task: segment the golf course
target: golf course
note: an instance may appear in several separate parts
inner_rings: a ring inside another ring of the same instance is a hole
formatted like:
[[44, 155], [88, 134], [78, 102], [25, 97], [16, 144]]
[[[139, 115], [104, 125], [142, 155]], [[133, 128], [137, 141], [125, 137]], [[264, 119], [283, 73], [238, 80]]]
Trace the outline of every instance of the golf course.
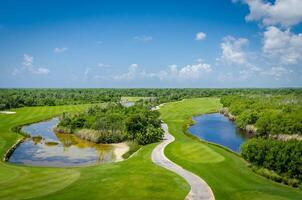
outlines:
[[[190, 189], [188, 183], [182, 178], [176, 174], [158, 166], [151, 161], [151, 153], [157, 143], [144, 146], [128, 159], [120, 162], [84, 167], [53, 168], [47, 167], [34, 167], [11, 164], [1, 161], [0, 170], [0, 199], [16, 200], [21, 199], [119, 199], [184, 199]], [[187, 99], [182, 101], [167, 103], [160, 107], [161, 119], [168, 124], [170, 133], [175, 137], [175, 141], [168, 145], [164, 152], [168, 158], [185, 169], [201, 177], [212, 189], [216, 199], [301, 199], [302, 191], [279, 184], [257, 175], [248, 168], [246, 162], [238, 155], [222, 147], [207, 143], [185, 133], [187, 127], [192, 116], [213, 112], [217, 112], [221, 105], [218, 98], [200, 98], [198, 99]], [[19, 139], [24, 136], [19, 135], [13, 131], [15, 127], [49, 119], [64, 112], [77, 112], [85, 110], [89, 105], [84, 105], [28, 107], [11, 110], [17, 113], [11, 115], [5, 114], [0, 114], [0, 147], [1, 157]]]

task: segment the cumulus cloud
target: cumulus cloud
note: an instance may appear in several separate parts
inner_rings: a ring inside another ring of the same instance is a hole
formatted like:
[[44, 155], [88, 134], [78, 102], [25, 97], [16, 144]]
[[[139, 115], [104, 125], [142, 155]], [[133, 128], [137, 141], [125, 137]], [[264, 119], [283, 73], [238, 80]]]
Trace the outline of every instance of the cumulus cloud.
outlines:
[[128, 81], [138, 79], [154, 78], [155, 76], [155, 74], [153, 73], [148, 73], [144, 70], [139, 68], [139, 65], [137, 64], [131, 64], [129, 67], [127, 72], [125, 73], [117, 74], [112, 77], [115, 80], [119, 80], [117, 81], [126, 80]]
[[68, 50], [69, 49], [65, 47], [59, 48], [57, 46], [54, 50], [54, 53], [60, 53], [64, 52]]
[[272, 67], [270, 70], [261, 72], [261, 75], [267, 75], [275, 77], [277, 79], [278, 79], [283, 76], [289, 74], [293, 72], [293, 71], [280, 66], [278, 67]]
[[289, 29], [283, 31], [276, 27], [272, 26], [271, 26], [266, 29], [266, 30], [263, 35], [263, 52], [270, 56], [271, 57], [279, 60], [280, 64], [296, 64], [300, 61], [302, 60], [302, 34], [297, 34], [291, 33]]
[[211, 65], [204, 63], [195, 63], [197, 64], [187, 65], [185, 66], [179, 69], [178, 69], [177, 65], [174, 64], [169, 66], [167, 70], [160, 71], [158, 74], [158, 78], [161, 80], [196, 80], [200, 79], [204, 77], [212, 71]]
[[101, 80], [110, 79], [118, 81], [122, 81], [143, 80], [149, 79], [156, 80], [165, 80], [169, 81], [173, 80], [177, 81], [192, 80], [198, 80], [207, 76], [212, 70], [211, 65], [205, 63], [199, 62], [199, 63], [183, 66], [185, 67], [178, 68], [178, 66], [174, 64], [169, 66], [168, 67], [167, 69], [159, 71], [152, 72], [148, 72], [140, 67], [139, 66], [138, 64], [131, 64], [128, 68], [126, 72], [122, 73], [114, 74], [106, 76], [106, 77], [102, 75], [95, 75], [94, 78], [95, 79]]
[[[240, 0], [249, 6], [250, 13], [246, 17], [246, 21], [261, 21], [262, 25], [266, 26], [275, 25], [280, 25], [283, 27], [287, 27], [298, 24], [302, 21], [302, 0], [277, 0], [273, 3], [267, 1], [261, 0]], [[238, 2], [238, 0], [233, 0], [233, 2]]]
[[51, 71], [49, 69], [41, 67], [35, 67], [34, 64], [34, 57], [26, 54], [23, 55], [22, 67], [20, 68], [15, 68], [12, 73], [12, 75], [16, 75], [20, 73], [22, 73], [22, 71], [26, 71], [31, 73], [34, 74], [47, 74]]
[[153, 38], [152, 36], [143, 35], [141, 36], [134, 36], [133, 39], [138, 41], [147, 42], [148, 42], [154, 39]]
[[195, 40], [200, 41], [205, 39], [206, 38], [206, 34], [203, 32], [198, 32], [197, 34], [196, 32], [195, 39]]
[[238, 38], [238, 39], [231, 36], [228, 36], [224, 38], [221, 44], [222, 54], [219, 60], [228, 64], [243, 65], [248, 65], [247, 55], [244, 49], [248, 44], [248, 40], [245, 38]]

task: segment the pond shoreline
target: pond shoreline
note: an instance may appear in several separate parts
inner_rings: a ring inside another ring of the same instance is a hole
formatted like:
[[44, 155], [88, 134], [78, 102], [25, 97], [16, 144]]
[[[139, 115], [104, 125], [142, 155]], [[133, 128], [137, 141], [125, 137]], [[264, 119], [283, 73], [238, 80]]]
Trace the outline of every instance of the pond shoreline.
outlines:
[[7, 161], [9, 160], [11, 156], [19, 145], [23, 143], [27, 138], [28, 137], [24, 137], [22, 138], [17, 140], [6, 152], [3, 157], [3, 161], [5, 162], [9, 162]]
[[[67, 134], [71, 136], [58, 136], [61, 135], [68, 135], [66, 134], [61, 134], [54, 132], [57, 122], [56, 117], [27, 124], [21, 126], [17, 126], [14, 130], [15, 133], [25, 136], [15, 142], [6, 152], [3, 157], [3, 161], [15, 164], [21, 164], [27, 166], [52, 167], [68, 167], [91, 166], [95, 165], [116, 162], [124, 161], [123, 155], [128, 152], [130, 148], [126, 142], [103, 144], [99, 144], [84, 140], [73, 134]], [[40, 136], [42, 140], [36, 141], [33, 139]], [[56, 143], [53, 145], [49, 145], [48, 143]]]
[[211, 112], [213, 113], [208, 113], [200, 115], [194, 116], [188, 120], [187, 125], [183, 127], [183, 131], [200, 139], [209, 143], [221, 146], [230, 150], [236, 153], [236, 154], [240, 154], [240, 146], [247, 140], [251, 137], [249, 133], [243, 130], [238, 128], [234, 122], [222, 114], [218, 112]]
[[[229, 112], [228, 109], [229, 108], [224, 107], [219, 110], [219, 113], [224, 115], [226, 117], [231, 121], [235, 123], [236, 125], [236, 116]], [[245, 132], [246, 132], [247, 135], [252, 136], [258, 135], [257, 134], [257, 128], [253, 125], [248, 125], [243, 128], [239, 128], [238, 126], [238, 128]]]

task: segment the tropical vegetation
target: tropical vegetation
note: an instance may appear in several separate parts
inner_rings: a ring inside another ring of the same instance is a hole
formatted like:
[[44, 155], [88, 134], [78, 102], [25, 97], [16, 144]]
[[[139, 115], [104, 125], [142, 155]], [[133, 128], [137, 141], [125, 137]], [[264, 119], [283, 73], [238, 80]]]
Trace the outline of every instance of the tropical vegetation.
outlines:
[[64, 113], [60, 118], [60, 122], [56, 130], [60, 132], [74, 133], [81, 138], [98, 143], [109, 143], [120, 142], [126, 140], [134, 140], [143, 145], [160, 141], [163, 137], [163, 132], [161, 128], [161, 122], [159, 118], [159, 112], [155, 110], [150, 110], [150, 107], [140, 103], [130, 107], [125, 107], [118, 103], [110, 103], [108, 104], [96, 105], [91, 107], [84, 112], [74, 114]]

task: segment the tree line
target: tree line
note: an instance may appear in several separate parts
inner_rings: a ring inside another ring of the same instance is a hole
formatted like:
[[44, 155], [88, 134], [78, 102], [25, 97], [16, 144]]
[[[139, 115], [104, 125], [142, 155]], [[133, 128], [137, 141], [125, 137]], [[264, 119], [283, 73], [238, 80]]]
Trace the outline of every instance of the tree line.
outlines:
[[0, 90], [0, 110], [29, 106], [48, 106], [72, 104], [96, 103], [107, 102], [116, 102], [120, 101], [121, 97], [125, 96], [156, 97], [155, 101], [158, 103], [181, 100], [185, 98], [204, 97], [221, 97], [229, 95], [274, 95], [278, 94], [283, 95], [302, 95], [302, 89], [298, 88], [263, 89], [228, 89], [220, 88], [222, 89], [182, 88], [144, 88], [122, 89], [114, 88], [86, 89], [4, 89], [4, 88]]
[[228, 108], [228, 110], [231, 114], [236, 116], [236, 125], [240, 128], [244, 128], [248, 125], [252, 125], [256, 127], [257, 132], [260, 136], [269, 137], [270, 135], [287, 134], [291, 135], [295, 134], [302, 135], [302, 94], [294, 94], [280, 95], [276, 94], [274, 95], [239, 95], [225, 96], [221, 98], [221, 102], [223, 106]]

